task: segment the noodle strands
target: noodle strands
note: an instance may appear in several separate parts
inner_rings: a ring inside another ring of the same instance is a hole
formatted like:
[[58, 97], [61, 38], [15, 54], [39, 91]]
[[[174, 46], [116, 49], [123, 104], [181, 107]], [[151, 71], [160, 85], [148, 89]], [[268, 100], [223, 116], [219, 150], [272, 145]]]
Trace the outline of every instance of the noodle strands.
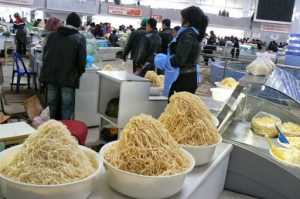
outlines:
[[128, 172], [148, 176], [167, 176], [180, 173], [188, 169], [191, 164], [184, 154], [180, 147], [161, 123], [150, 116], [142, 114], [142, 115], [132, 118], [123, 130], [120, 140], [105, 151], [104, 157], [106, 161], [115, 167]]
[[20, 150], [6, 161], [0, 163], [0, 173], [9, 178], [20, 182], [39, 185], [52, 185], [63, 184], [78, 181], [87, 177], [94, 173], [98, 167], [97, 163], [93, 162], [92, 157], [90, 157], [80, 149], [77, 143], [68, 130], [61, 122], [50, 120], [50, 121], [40, 126], [37, 131], [28, 137], [20, 149]]
[[159, 119], [165, 126], [170, 133], [173, 137], [179, 144], [195, 146], [205, 146], [215, 144], [219, 141], [219, 137], [217, 129], [213, 121], [212, 116], [210, 112], [205, 105], [198, 96], [187, 92], [180, 92], [175, 94], [170, 98], [170, 102], [167, 106], [165, 110], [161, 115]]

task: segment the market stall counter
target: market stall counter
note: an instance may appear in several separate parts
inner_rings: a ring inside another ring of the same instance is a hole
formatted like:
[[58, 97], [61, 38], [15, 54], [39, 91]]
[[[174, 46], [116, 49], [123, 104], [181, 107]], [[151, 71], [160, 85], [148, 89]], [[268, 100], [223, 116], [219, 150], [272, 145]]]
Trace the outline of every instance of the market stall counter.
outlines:
[[75, 119], [78, 120], [82, 121], [89, 127], [98, 126], [99, 124], [99, 116], [97, 111], [98, 101], [99, 78], [97, 74], [97, 72], [101, 70], [101, 69], [96, 67], [94, 68], [86, 68], [85, 72], [80, 79], [80, 85], [79, 89], [76, 90], [75, 99]]
[[[278, 140], [275, 125], [282, 130], [285, 123], [300, 124], [300, 119], [289, 110], [299, 110], [300, 105], [299, 101], [300, 91], [296, 78], [285, 71], [277, 68], [269, 76], [259, 76], [247, 75], [240, 80], [239, 84], [226, 104], [218, 116], [218, 118], [221, 123], [218, 129], [225, 141], [234, 145], [234, 149], [231, 156], [228, 169], [225, 186], [226, 189], [259, 198], [270, 198], [274, 199], [291, 198], [300, 198], [299, 185], [300, 187], [300, 167], [296, 164], [289, 164], [285, 156], [281, 159], [274, 155], [265, 137], [268, 135], [271, 143], [280, 148], [277, 150], [284, 151], [289, 150], [281, 145]], [[287, 96], [288, 100], [274, 103], [264, 96], [259, 94], [268, 88]], [[257, 128], [256, 123], [261, 120], [267, 123], [259, 123], [262, 127]], [[253, 90], [257, 90], [257, 96], [252, 96]], [[293, 160], [297, 163], [297, 155]], [[295, 150], [295, 153], [299, 155], [299, 151]], [[239, 102], [237, 98], [241, 99]]]
[[[192, 172], [188, 174], [186, 178], [181, 191], [175, 195], [169, 198], [174, 199], [198, 199], [201, 195], [201, 198], [218, 199], [222, 191], [223, 191], [227, 168], [228, 163], [231, 152], [233, 148], [231, 144], [223, 143], [218, 146], [210, 163], [206, 165], [199, 167], [195, 167]], [[124, 199], [128, 198], [112, 189], [108, 184], [104, 171], [102, 171], [99, 176], [93, 193], [88, 199], [105, 199], [109, 198], [120, 199]]]
[[120, 47], [98, 47], [98, 52], [100, 56], [98, 57], [100, 57], [100, 61], [107, 61], [116, 60], [116, 54], [121, 51], [124, 50]]
[[141, 77], [135, 75], [124, 71], [102, 71], [98, 72], [99, 78], [99, 87], [98, 108], [98, 112], [100, 115], [100, 128], [109, 123], [121, 130], [128, 122], [131, 117], [137, 115], [141, 113], [149, 114], [156, 118], [162, 113], [164, 109], [167, 104], [168, 99], [163, 96], [150, 96], [150, 81]]

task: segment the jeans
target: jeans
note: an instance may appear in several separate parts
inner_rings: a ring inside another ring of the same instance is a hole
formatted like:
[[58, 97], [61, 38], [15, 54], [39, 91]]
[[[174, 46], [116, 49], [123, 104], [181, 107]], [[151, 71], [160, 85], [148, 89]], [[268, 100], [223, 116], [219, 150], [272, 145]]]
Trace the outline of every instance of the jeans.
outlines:
[[[58, 119], [65, 120], [69, 120], [73, 119], [74, 114], [75, 100], [75, 88], [67, 87], [62, 87], [54, 85], [48, 84], [47, 87], [47, 102], [50, 109], [50, 115], [51, 119], [55, 119], [60, 120]], [[61, 112], [61, 117], [58, 117], [56, 113]]]

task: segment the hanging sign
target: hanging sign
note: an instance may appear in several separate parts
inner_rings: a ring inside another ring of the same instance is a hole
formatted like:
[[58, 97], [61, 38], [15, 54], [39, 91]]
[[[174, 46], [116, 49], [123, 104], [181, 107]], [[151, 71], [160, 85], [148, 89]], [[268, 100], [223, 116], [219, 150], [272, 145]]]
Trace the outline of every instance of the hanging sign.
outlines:
[[158, 21], [162, 21], [163, 17], [160, 15], [151, 15], [150, 18], [152, 18]]
[[261, 30], [266, 31], [275, 32], [286, 33], [290, 33], [291, 29], [291, 26], [289, 25], [283, 24], [279, 24], [265, 23], [261, 23]]
[[141, 17], [143, 12], [143, 10], [139, 8], [132, 8], [117, 6], [109, 6], [108, 9], [108, 13], [111, 14], [116, 15], [120, 15], [136, 17]]

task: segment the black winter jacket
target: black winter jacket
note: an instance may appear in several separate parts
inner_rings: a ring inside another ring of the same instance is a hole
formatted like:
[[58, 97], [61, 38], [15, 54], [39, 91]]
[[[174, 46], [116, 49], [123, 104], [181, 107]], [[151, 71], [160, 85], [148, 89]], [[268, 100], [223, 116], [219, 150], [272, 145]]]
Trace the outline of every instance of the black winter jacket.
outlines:
[[161, 51], [162, 53], [167, 54], [168, 44], [171, 42], [173, 38], [172, 33], [172, 29], [170, 28], [165, 28], [167, 29], [162, 30], [159, 34], [162, 40]]
[[147, 33], [144, 37], [141, 42], [137, 59], [137, 65], [140, 66], [144, 65], [147, 62], [154, 63], [154, 59], [155, 55], [161, 51], [161, 39], [159, 35], [157, 30], [152, 30], [152, 31]]
[[175, 55], [170, 60], [172, 66], [175, 67], [180, 67], [181, 69], [188, 68], [196, 67], [198, 61], [200, 48], [199, 41], [197, 34], [192, 30], [188, 29], [181, 33], [177, 39], [177, 42], [170, 45], [171, 55]]
[[85, 71], [86, 61], [86, 40], [84, 36], [79, 33], [77, 29], [72, 26], [64, 26], [66, 27], [61, 27], [55, 32], [51, 33], [48, 37], [48, 39], [43, 52], [43, 67], [41, 71], [40, 80], [43, 83], [56, 85], [66, 87], [79, 88], [79, 80], [81, 76]]
[[146, 32], [145, 28], [140, 28], [130, 34], [129, 38], [124, 49], [123, 58], [123, 59], [128, 56], [128, 55], [131, 50], [131, 59], [136, 60], [138, 56], [139, 49], [142, 38], [145, 36]]

